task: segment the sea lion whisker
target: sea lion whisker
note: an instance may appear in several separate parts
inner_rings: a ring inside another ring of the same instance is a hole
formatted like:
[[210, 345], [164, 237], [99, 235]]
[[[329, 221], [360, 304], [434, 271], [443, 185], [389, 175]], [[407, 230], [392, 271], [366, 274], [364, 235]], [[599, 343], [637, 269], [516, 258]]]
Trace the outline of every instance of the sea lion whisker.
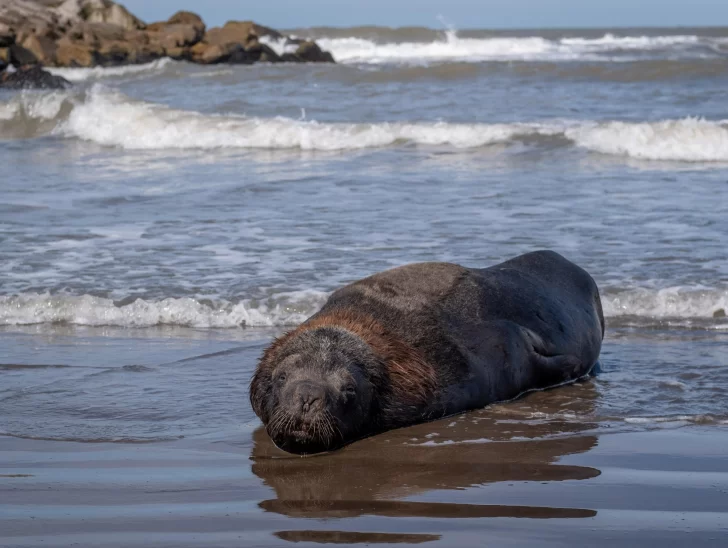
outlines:
[[318, 424], [319, 423], [321, 434], [320, 434], [326, 444], [330, 443], [330, 438], [328, 420], [328, 411], [324, 411], [317, 419]]

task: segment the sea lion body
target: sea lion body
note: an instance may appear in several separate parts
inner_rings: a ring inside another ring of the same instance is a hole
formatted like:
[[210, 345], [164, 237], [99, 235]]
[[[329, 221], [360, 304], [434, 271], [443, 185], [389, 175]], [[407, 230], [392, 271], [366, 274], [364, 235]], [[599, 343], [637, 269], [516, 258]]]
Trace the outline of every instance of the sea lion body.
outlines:
[[[367, 435], [438, 418], [513, 398], [528, 390], [544, 388], [577, 379], [589, 373], [598, 358], [604, 331], [604, 322], [597, 286], [589, 274], [553, 251], [537, 251], [482, 270], [446, 263], [423, 263], [404, 266], [376, 274], [335, 291], [318, 313], [277, 341], [265, 352], [251, 385], [251, 403], [267, 427], [276, 411], [286, 408], [286, 420], [295, 426], [288, 435], [280, 417], [269, 431], [278, 445], [292, 452], [315, 452], [335, 448]], [[311, 404], [328, 414], [318, 428], [333, 431], [330, 438], [316, 440], [308, 437], [307, 425], [316, 426], [316, 414], [309, 416]], [[278, 369], [285, 370], [283, 386], [271, 381]]]

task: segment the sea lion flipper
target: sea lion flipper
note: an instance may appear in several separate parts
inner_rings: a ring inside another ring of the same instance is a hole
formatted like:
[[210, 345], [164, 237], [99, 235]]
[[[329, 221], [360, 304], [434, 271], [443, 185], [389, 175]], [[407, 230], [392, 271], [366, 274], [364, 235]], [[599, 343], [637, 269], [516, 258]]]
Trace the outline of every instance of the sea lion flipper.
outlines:
[[546, 356], [536, 353], [534, 353], [536, 363], [543, 375], [550, 379], [554, 379], [557, 382], [562, 382], [582, 376], [583, 365], [581, 360], [575, 356], [566, 354], [562, 355]]
[[530, 360], [542, 377], [549, 382], [558, 383], [577, 378], [583, 375], [584, 364], [580, 358], [571, 354], [564, 354], [560, 353], [549, 345], [538, 335], [530, 329], [521, 328], [526, 338], [530, 344]]

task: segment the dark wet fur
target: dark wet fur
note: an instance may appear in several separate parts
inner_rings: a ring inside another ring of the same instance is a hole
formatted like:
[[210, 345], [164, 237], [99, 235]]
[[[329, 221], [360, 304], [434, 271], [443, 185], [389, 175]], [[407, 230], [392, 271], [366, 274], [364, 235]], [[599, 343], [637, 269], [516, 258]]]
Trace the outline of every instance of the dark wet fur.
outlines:
[[[332, 294], [322, 309], [298, 328], [275, 341], [264, 353], [250, 387], [251, 404], [276, 444], [292, 452], [312, 453], [335, 448], [374, 433], [438, 418], [515, 397], [526, 391], [558, 385], [588, 374], [597, 361], [604, 332], [604, 323], [597, 286], [586, 272], [553, 251], [541, 251], [524, 255], [487, 269], [471, 269], [448, 263], [420, 263], [389, 270], [346, 286]], [[296, 403], [280, 398], [290, 384], [275, 385], [272, 374], [285, 368], [301, 382], [316, 378], [326, 395], [324, 417], [309, 421], [308, 438], [299, 444], [289, 436], [302, 424]], [[337, 379], [350, 374], [356, 375], [356, 409], [347, 409], [338, 396]]]

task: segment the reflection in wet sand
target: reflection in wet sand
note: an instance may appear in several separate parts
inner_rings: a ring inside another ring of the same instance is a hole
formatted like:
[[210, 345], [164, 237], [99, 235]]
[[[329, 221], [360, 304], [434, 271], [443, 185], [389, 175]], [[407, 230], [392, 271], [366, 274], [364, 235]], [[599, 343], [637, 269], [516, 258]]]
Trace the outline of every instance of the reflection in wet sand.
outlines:
[[563, 456], [587, 452], [597, 445], [597, 436], [583, 433], [595, 428], [591, 422], [564, 419], [574, 414], [587, 420], [593, 411], [596, 392], [593, 382], [587, 381], [573, 386], [531, 394], [520, 400], [460, 416], [390, 432], [361, 441], [332, 454], [303, 458], [285, 453], [276, 448], [262, 428], [253, 433], [252, 471], [276, 491], [276, 499], [261, 502], [259, 506], [265, 510], [296, 517], [341, 518], [365, 515], [451, 518], [516, 517], [539, 518], [583, 518], [596, 516], [596, 511], [585, 509], [420, 502], [400, 500], [437, 490], [461, 490], [497, 482], [543, 482], [591, 479], [601, 474], [596, 468], [562, 464], [558, 462]]
[[335, 500], [327, 501], [307, 500], [289, 501], [277, 499], [260, 502], [260, 507], [265, 510], [296, 517], [335, 517], [342, 518], [369, 515], [384, 517], [449, 518], [499, 518], [503, 517], [539, 519], [560, 518], [588, 518], [596, 516], [597, 511], [586, 509], [557, 508], [525, 506], [439, 503], [398, 501], [351, 501]]
[[379, 533], [368, 533], [341, 531], [324, 531], [306, 530], [304, 531], [283, 531], [274, 533], [277, 538], [291, 542], [305, 542], [325, 544], [419, 544], [439, 540], [441, 535], [421, 534]]

